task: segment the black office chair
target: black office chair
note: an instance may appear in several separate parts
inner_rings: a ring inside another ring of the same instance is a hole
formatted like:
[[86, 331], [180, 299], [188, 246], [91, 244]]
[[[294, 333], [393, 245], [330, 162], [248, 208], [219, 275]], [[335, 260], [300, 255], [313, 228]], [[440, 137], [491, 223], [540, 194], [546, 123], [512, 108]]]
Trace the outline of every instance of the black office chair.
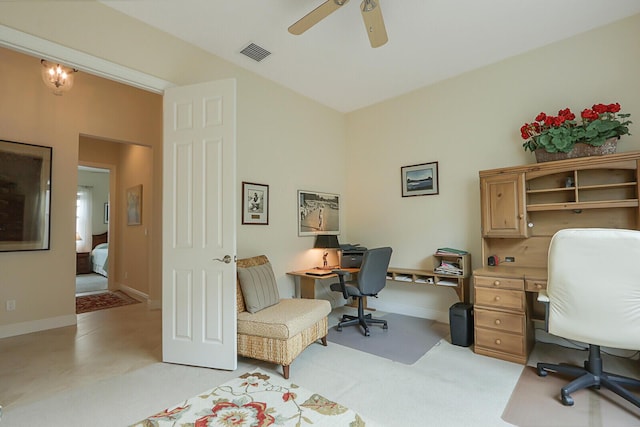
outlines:
[[360, 325], [363, 327], [365, 337], [370, 335], [368, 325], [373, 324], [382, 324], [384, 329], [389, 329], [386, 320], [372, 318], [371, 314], [364, 314], [363, 297], [377, 297], [377, 294], [386, 286], [386, 275], [392, 252], [390, 246], [367, 250], [364, 254], [361, 266], [357, 276], [357, 280], [345, 282], [344, 276], [349, 273], [342, 270], [334, 270], [341, 282], [330, 285], [331, 290], [342, 293], [345, 299], [352, 297], [358, 299], [358, 316], [343, 315], [341, 320], [337, 326], [337, 330], [341, 331], [343, 326]]

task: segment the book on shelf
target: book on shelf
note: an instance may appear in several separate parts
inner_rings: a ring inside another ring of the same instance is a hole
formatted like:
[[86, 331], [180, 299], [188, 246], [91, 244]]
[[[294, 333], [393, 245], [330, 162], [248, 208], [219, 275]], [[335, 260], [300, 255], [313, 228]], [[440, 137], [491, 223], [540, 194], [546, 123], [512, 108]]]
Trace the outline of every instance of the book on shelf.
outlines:
[[442, 248], [438, 248], [435, 255], [465, 255], [469, 253], [467, 251], [451, 248], [446, 247]]
[[442, 261], [440, 265], [434, 270], [436, 273], [454, 275], [463, 275], [463, 271], [457, 263], [451, 263], [446, 261]]

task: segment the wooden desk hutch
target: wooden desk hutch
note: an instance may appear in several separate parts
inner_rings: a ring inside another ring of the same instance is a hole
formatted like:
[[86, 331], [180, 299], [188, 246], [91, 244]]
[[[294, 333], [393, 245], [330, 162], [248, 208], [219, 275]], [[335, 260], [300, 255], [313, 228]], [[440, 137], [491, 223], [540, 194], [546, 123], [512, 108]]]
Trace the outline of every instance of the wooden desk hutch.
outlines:
[[[547, 272], [547, 253], [551, 238], [559, 229], [587, 227], [630, 229], [640, 229], [639, 186], [640, 152], [628, 152], [603, 156], [578, 158], [483, 171], [479, 171], [481, 202], [482, 251], [483, 268], [474, 270], [474, 286], [475, 352], [513, 362], [525, 364], [534, 342], [533, 319], [544, 319], [544, 308], [536, 300], [538, 290], [546, 288]], [[488, 266], [488, 257], [494, 255], [500, 260], [497, 266]]]

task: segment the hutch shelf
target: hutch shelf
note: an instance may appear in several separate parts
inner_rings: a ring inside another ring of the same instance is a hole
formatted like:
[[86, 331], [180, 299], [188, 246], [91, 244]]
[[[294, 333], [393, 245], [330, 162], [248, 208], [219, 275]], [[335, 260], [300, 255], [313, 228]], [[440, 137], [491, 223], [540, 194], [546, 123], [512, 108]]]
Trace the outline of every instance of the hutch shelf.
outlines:
[[[546, 288], [547, 266], [547, 254], [551, 238], [559, 229], [599, 227], [603, 228], [640, 229], [639, 181], [640, 151], [601, 156], [587, 157], [482, 171], [479, 172], [481, 201], [482, 267], [473, 271], [475, 300], [474, 309], [475, 352], [482, 354], [525, 364], [534, 342], [532, 320], [544, 318], [544, 309], [536, 302], [537, 292]], [[488, 266], [488, 256], [495, 256], [500, 261], [498, 266]]]

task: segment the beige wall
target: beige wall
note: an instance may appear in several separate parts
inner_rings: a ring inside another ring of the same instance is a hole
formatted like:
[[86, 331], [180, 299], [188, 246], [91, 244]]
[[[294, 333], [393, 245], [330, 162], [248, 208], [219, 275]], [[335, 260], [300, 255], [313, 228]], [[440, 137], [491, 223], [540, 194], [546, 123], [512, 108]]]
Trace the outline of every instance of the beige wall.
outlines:
[[[298, 188], [343, 194], [342, 240], [370, 246], [391, 245], [394, 249], [392, 264], [398, 267], [431, 267], [430, 255], [439, 245], [470, 249], [475, 266], [480, 265], [480, 242], [478, 170], [533, 162], [533, 156], [522, 151], [517, 129], [541, 110], [552, 111], [569, 105], [576, 111], [595, 102], [619, 102], [636, 117], [640, 113], [638, 47], [640, 15], [632, 18], [350, 114], [343, 115], [124, 16], [95, 2], [0, 2], [0, 23], [181, 85], [231, 77], [238, 80], [238, 195], [243, 180], [269, 185], [271, 196], [269, 226], [241, 225], [238, 215], [238, 257], [265, 253], [272, 259], [282, 296], [292, 292], [291, 281], [284, 272], [316, 263], [312, 237], [297, 237], [295, 199]], [[0, 254], [0, 263], [10, 262], [15, 265], [9, 281], [0, 282], [0, 301], [10, 297], [18, 299], [18, 309], [9, 317], [0, 310], [0, 325], [73, 313], [71, 301], [60, 301], [54, 314], [40, 303], [21, 308], [20, 301], [33, 297], [42, 278], [26, 268], [43, 260], [49, 265], [74, 262], [72, 241], [65, 253]], [[154, 145], [148, 138], [129, 134], [130, 128], [111, 130], [114, 111], [90, 119], [81, 111], [79, 120], [92, 128], [69, 131], [45, 114], [19, 128], [0, 122], [8, 140], [44, 140], [54, 134], [57, 140], [78, 138], [78, 133], [101, 136], [110, 135], [114, 140]], [[448, 307], [455, 299], [450, 289], [417, 289], [391, 283], [380, 298], [369, 304], [403, 313], [446, 320]], [[439, 196], [400, 198], [400, 166], [438, 160], [441, 184]], [[55, 181], [74, 186], [76, 177], [61, 179], [60, 167], [71, 166], [77, 157], [77, 149], [59, 149], [54, 166]], [[159, 279], [160, 253], [151, 253], [150, 295], [159, 297]], [[72, 283], [62, 276], [49, 285], [52, 292], [71, 292]], [[620, 151], [640, 149], [637, 135], [621, 140]], [[50, 114], [64, 118], [63, 108], [50, 108]], [[155, 152], [154, 157], [154, 183], [160, 182], [155, 172], [160, 158]], [[95, 98], [84, 103], [88, 111], [100, 102]], [[56, 207], [64, 218], [73, 207]], [[57, 234], [72, 231], [71, 223]], [[151, 202], [159, 210], [158, 196]], [[27, 96], [12, 89], [13, 96]]]
[[[285, 272], [314, 265], [318, 256], [312, 249], [313, 237], [297, 237], [296, 191], [300, 189], [345, 194], [345, 153], [346, 117], [337, 112], [144, 25], [98, 3], [87, 2], [66, 2], [54, 5], [48, 2], [0, 3], [0, 23], [19, 30], [161, 78], [179, 85], [183, 85], [231, 77], [236, 78], [238, 90], [237, 113], [237, 194], [240, 194], [242, 180], [270, 185], [270, 217], [268, 226], [240, 224], [241, 199], [237, 201], [238, 218], [237, 237], [239, 258], [265, 253], [272, 261], [282, 297], [293, 295], [293, 280]], [[151, 138], [132, 138], [126, 131], [128, 126], [139, 126], [134, 117], [114, 117], [115, 111], [89, 118], [89, 113], [100, 100], [93, 96], [82, 103], [88, 113], [81, 112], [80, 121], [88, 120], [91, 129], [80, 129], [80, 133], [122, 142], [131, 142], [152, 146]], [[40, 325], [37, 320], [51, 316], [48, 312], [30, 306], [21, 308], [20, 301], [29, 298], [33, 289], [16, 296], [13, 287], [6, 291], [0, 289], [0, 301], [10, 298], [18, 299], [18, 309], [9, 317], [0, 309], [0, 333]], [[149, 296], [156, 306], [161, 294], [161, 251], [154, 252], [160, 245], [159, 240], [154, 246], [153, 237], [158, 230], [154, 228], [150, 232]], [[153, 147], [154, 183], [161, 183], [161, 154]], [[60, 278], [52, 287], [70, 294], [73, 281]], [[21, 266], [29, 265], [34, 255], [8, 254]], [[60, 310], [66, 317], [73, 314], [72, 297], [68, 297]], [[72, 246], [68, 255], [56, 259], [58, 264], [74, 265]], [[159, 213], [162, 204], [155, 185], [152, 209]], [[69, 158], [67, 164], [77, 157], [77, 149], [59, 154]], [[29, 276], [16, 272], [14, 278], [21, 281], [32, 280]], [[341, 219], [343, 234], [347, 235], [344, 206]], [[81, 83], [79, 78], [69, 95], [74, 94]], [[124, 129], [111, 127], [117, 120], [124, 125]], [[39, 82], [39, 67], [33, 70]], [[4, 264], [4, 254], [0, 254], [0, 264]], [[52, 254], [41, 254], [45, 259]]]
[[[620, 102], [624, 111], [632, 114], [631, 135], [620, 139], [619, 151], [640, 150], [640, 15], [527, 53], [353, 113], [348, 115], [348, 156], [351, 161], [347, 172], [349, 209], [347, 217], [350, 238], [369, 246], [390, 245], [394, 248], [392, 263], [396, 267], [416, 268], [432, 266], [431, 254], [441, 245], [471, 250], [473, 265], [481, 265], [480, 209], [478, 170], [535, 163], [534, 155], [522, 150], [519, 128], [526, 121], [530, 121], [541, 111], [555, 114], [561, 108], [570, 107], [576, 114], [595, 103]], [[448, 307], [455, 301], [453, 290], [444, 288], [410, 291], [406, 285], [390, 283], [380, 299], [371, 300], [372, 306], [388, 310], [446, 320]], [[400, 167], [433, 161], [439, 163], [440, 195], [402, 198], [400, 190]]]
[[[0, 127], [3, 139], [53, 146], [51, 222], [51, 249], [47, 251], [0, 253], [0, 299], [3, 303], [0, 312], [0, 336], [75, 323], [74, 293], [75, 289], [75, 207], [79, 142], [81, 135], [98, 135], [103, 138], [134, 142], [152, 147], [161, 143], [162, 97], [83, 73], [77, 73], [73, 90], [62, 96], [55, 96], [41, 83], [39, 59], [0, 49], [0, 91], [3, 95], [0, 101]], [[9, 312], [4, 309], [4, 300], [16, 300], [16, 310]]]

